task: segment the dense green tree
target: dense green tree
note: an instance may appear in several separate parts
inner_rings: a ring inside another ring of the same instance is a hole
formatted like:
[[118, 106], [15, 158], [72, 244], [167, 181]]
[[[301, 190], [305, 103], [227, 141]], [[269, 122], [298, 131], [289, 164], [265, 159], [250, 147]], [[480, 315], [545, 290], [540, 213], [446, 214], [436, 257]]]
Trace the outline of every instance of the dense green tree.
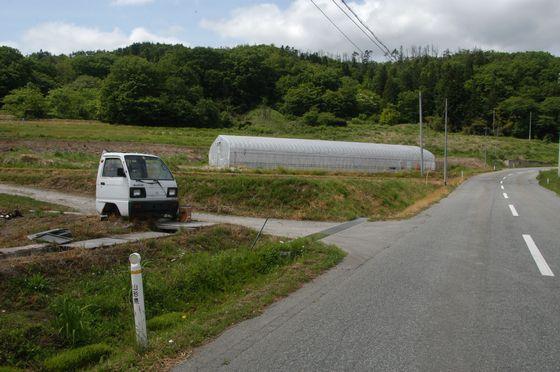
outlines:
[[282, 107], [284, 112], [295, 115], [301, 115], [313, 107], [319, 104], [321, 96], [321, 90], [310, 83], [305, 83], [296, 87], [288, 89], [283, 98], [284, 101]]
[[30, 65], [18, 50], [5, 46], [0, 46], [0, 99], [6, 95], [12, 90], [24, 86], [30, 79], [31, 72]]
[[30, 85], [25, 87], [12, 90], [9, 94], [4, 97], [3, 101], [5, 110], [16, 117], [27, 119], [42, 118], [46, 117], [47, 107], [45, 99], [40, 90], [36, 87]]
[[162, 90], [162, 81], [161, 76], [155, 65], [143, 58], [127, 56], [121, 58], [114, 63], [109, 74], [103, 84], [100, 97], [100, 115], [102, 119], [112, 123], [137, 124], [159, 124], [165, 115], [161, 115], [162, 105], [160, 94]]
[[508, 53], [476, 50], [447, 51], [439, 58], [427, 48], [414, 48], [408, 53], [401, 49], [397, 54], [398, 62], [378, 62], [346, 56], [334, 58], [323, 53], [301, 52], [293, 48], [264, 45], [223, 48], [188, 47], [155, 43], [139, 43], [113, 51], [91, 51], [77, 52], [68, 56], [39, 52], [24, 56], [13, 48], [0, 47], [0, 101], [11, 91], [31, 83], [48, 97], [49, 115], [70, 118], [98, 118], [111, 122], [183, 126], [214, 126], [225, 125], [250, 110], [263, 105], [272, 107], [292, 116], [305, 116], [304, 121], [318, 124], [320, 115], [347, 119], [358, 117], [364, 122], [376, 121], [385, 107], [382, 123], [417, 122], [417, 92], [422, 91], [424, 117], [442, 117], [445, 98], [449, 100], [449, 117], [452, 130], [476, 133], [491, 124], [493, 110], [497, 109], [500, 134], [526, 137], [527, 112], [534, 111], [535, 135], [539, 137], [556, 138], [560, 120], [555, 108], [556, 97], [560, 97], [560, 58], [545, 52]]
[[71, 55], [71, 63], [74, 70], [77, 75], [87, 75], [99, 78], [104, 78], [108, 75], [112, 65], [116, 59], [115, 55], [109, 52], [79, 52]]
[[99, 89], [95, 88], [85, 88], [77, 89], [70, 84], [63, 87], [52, 89], [47, 96], [47, 101], [49, 110], [48, 114], [52, 117], [70, 119], [89, 119], [87, 120], [97, 119], [99, 108]]
[[513, 134], [519, 137], [525, 137], [528, 135], [529, 119], [530, 113], [536, 110], [536, 104], [533, 99], [524, 97], [512, 96], [501, 102], [498, 106], [498, 112], [500, 115], [501, 119], [509, 123]]
[[419, 118], [419, 93], [416, 91], [405, 91], [399, 93], [397, 101], [397, 109], [400, 115], [399, 117], [401, 121], [409, 123], [413, 123], [418, 122]]
[[380, 113], [383, 105], [382, 98], [376, 93], [368, 89], [359, 87], [356, 92], [356, 98], [357, 112], [368, 115], [376, 114]]

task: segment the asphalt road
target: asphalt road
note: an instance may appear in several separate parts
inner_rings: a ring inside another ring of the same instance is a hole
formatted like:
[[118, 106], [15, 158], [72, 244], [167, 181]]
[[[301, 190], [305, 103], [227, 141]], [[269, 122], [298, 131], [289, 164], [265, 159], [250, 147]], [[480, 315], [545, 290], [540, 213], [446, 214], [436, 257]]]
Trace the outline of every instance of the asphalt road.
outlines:
[[560, 370], [560, 197], [538, 186], [535, 178], [537, 170], [510, 170], [473, 177], [441, 202], [411, 220], [361, 224], [326, 238], [350, 253], [343, 263], [292, 295], [268, 308], [262, 315], [231, 328], [214, 341], [199, 349], [175, 370], [236, 370], [243, 371], [284, 370], [319, 370], [323, 371], [362, 370], [412, 370], [433, 371]]

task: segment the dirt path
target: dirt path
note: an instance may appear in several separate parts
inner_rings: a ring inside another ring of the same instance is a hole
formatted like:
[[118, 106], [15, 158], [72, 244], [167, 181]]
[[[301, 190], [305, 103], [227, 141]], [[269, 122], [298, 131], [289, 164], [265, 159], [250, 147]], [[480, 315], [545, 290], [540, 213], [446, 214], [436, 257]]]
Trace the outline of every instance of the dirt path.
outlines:
[[0, 193], [23, 196], [50, 203], [62, 205], [73, 209], [81, 213], [88, 214], [96, 214], [95, 205], [95, 200], [90, 197], [79, 196], [75, 195], [48, 190], [44, 190], [28, 187], [3, 184], [0, 184]]
[[[43, 190], [30, 187], [0, 184], [0, 193], [15, 195], [26, 196], [38, 200], [66, 206], [74, 209], [79, 212], [87, 214], [96, 214], [95, 205], [95, 199], [90, 197], [80, 196], [48, 190]], [[305, 236], [320, 232], [339, 224], [335, 222], [305, 221], [273, 219], [269, 219], [265, 228], [264, 232], [268, 234], [293, 238]], [[201, 221], [219, 223], [227, 223], [239, 225], [259, 230], [266, 219], [262, 218], [245, 217], [224, 215], [217, 215], [205, 213], [193, 213], [193, 219]]]

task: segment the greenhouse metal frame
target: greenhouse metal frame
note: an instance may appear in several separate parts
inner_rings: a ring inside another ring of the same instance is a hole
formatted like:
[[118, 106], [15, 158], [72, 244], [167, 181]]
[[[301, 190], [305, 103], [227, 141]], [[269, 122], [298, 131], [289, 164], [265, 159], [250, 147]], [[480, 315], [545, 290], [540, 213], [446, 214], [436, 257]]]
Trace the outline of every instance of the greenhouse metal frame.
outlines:
[[[300, 169], [315, 169], [345, 171], [378, 172], [420, 169], [421, 149], [416, 146], [353, 142], [262, 137], [219, 135], [212, 144], [209, 153], [209, 165], [222, 168], [239, 167], [272, 169], [277, 167]], [[435, 170], [435, 156], [430, 152], [424, 149], [424, 170]]]

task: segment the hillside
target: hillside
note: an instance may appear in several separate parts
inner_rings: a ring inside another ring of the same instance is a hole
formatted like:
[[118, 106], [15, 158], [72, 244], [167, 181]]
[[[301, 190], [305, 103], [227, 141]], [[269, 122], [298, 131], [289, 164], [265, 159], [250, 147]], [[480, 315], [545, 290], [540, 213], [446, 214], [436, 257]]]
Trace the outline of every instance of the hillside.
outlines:
[[246, 114], [257, 107], [268, 106], [297, 122], [303, 132], [315, 126], [339, 128], [347, 125], [353, 119], [368, 123], [388, 125], [417, 122], [417, 91], [422, 90], [425, 119], [436, 130], [441, 131], [444, 98], [448, 98], [451, 131], [472, 134], [492, 133], [492, 113], [496, 110], [495, 133], [527, 139], [531, 112], [533, 137], [556, 141], [560, 122], [560, 58], [544, 52], [508, 53], [474, 50], [467, 50], [435, 56], [421, 49], [412, 56], [399, 55], [399, 62], [337, 60], [315, 53], [303, 53], [288, 47], [261, 46], [242, 46], [220, 49], [144, 43], [112, 51], [79, 52], [68, 55], [54, 55], [44, 52], [24, 56], [14, 48], [0, 47], [0, 96], [4, 111], [21, 118], [47, 118], [100, 120], [111, 123], [210, 128], [244, 126]]

